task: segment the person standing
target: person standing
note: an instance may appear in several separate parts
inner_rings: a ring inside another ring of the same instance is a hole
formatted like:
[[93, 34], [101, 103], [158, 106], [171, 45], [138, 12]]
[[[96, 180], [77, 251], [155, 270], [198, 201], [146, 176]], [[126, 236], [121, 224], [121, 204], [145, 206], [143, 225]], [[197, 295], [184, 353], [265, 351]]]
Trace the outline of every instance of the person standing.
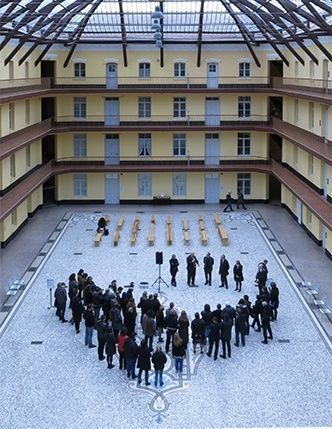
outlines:
[[138, 350], [138, 355], [137, 366], [139, 370], [138, 375], [138, 383], [140, 384], [142, 380], [142, 376], [143, 370], [145, 373], [145, 385], [148, 386], [150, 385], [149, 378], [149, 371], [151, 368], [151, 361], [150, 363], [151, 354], [150, 350], [147, 346], [146, 340], [142, 340], [140, 346]]
[[155, 353], [152, 356], [152, 363], [154, 364], [155, 376], [155, 381], [154, 383], [157, 388], [158, 382], [159, 381], [160, 388], [164, 384], [163, 379], [163, 372], [165, 365], [167, 361], [167, 358], [165, 354], [162, 350], [161, 346], [157, 346]]
[[[262, 301], [261, 318], [261, 323], [263, 332], [263, 336], [264, 338], [262, 342], [263, 344], [267, 344], [268, 343], [267, 339], [273, 339], [272, 328], [271, 330], [270, 320], [272, 315], [272, 311], [271, 308], [266, 301]], [[268, 334], [270, 335], [268, 337], [267, 333]]]
[[224, 209], [224, 212], [227, 212], [228, 210], [233, 211], [232, 206], [232, 199], [231, 192], [228, 192], [226, 196], [226, 205]]
[[125, 340], [124, 347], [124, 357], [126, 362], [127, 370], [127, 377], [130, 378], [130, 376], [133, 380], [137, 378], [137, 376], [135, 373], [135, 366], [138, 353], [138, 346], [135, 340], [135, 333], [132, 333], [126, 341]]
[[205, 285], [207, 285], [211, 286], [211, 276], [214, 263], [214, 259], [211, 255], [209, 251], [204, 258], [203, 261], [204, 265], [205, 281]]
[[183, 361], [185, 357], [186, 352], [184, 347], [183, 342], [178, 332], [177, 334], [177, 331], [174, 335], [172, 346], [172, 354], [175, 360], [175, 368], [176, 372], [180, 372], [181, 373], [183, 369]]
[[108, 326], [105, 320], [105, 316], [103, 315], [102, 314], [100, 321], [99, 319], [96, 323], [95, 328], [97, 330], [98, 350], [98, 354], [99, 360], [103, 360], [105, 359], [104, 355], [104, 351], [107, 337], [109, 330]]
[[154, 319], [154, 314], [152, 309], [149, 309], [147, 313], [143, 315], [142, 322], [142, 327], [143, 333], [145, 337], [145, 342], [148, 346], [149, 347], [149, 351], [152, 352], [153, 348], [153, 339], [154, 333], [156, 330], [156, 323]]
[[178, 271], [179, 262], [178, 261], [175, 254], [174, 253], [169, 261], [170, 267], [171, 280], [171, 284], [176, 287], [177, 283], [176, 282], [176, 275]]
[[187, 346], [189, 339], [189, 323], [186, 311], [182, 310], [180, 316], [178, 320], [178, 332], [183, 342], [183, 345], [186, 350]]
[[58, 315], [59, 319], [62, 323], [66, 323], [68, 321], [65, 319], [65, 315], [67, 298], [66, 286], [65, 283], [61, 282], [60, 284], [59, 282], [55, 291], [55, 298], [57, 310], [56, 314]]
[[200, 345], [201, 353], [202, 355], [203, 353], [205, 339], [204, 334], [205, 327], [205, 323], [204, 320], [200, 318], [200, 316], [198, 312], [197, 313], [196, 311], [194, 320], [191, 322], [191, 326], [193, 345], [193, 352], [196, 353], [196, 348], [198, 343]]
[[199, 264], [199, 263], [194, 253], [190, 253], [190, 254], [187, 258], [187, 282], [188, 286], [196, 286], [195, 284], [196, 268]]
[[89, 304], [83, 315], [83, 317], [85, 321], [85, 345], [90, 347], [88, 348], [93, 348], [97, 346], [92, 343], [93, 334], [93, 330], [96, 322], [93, 309], [93, 304]]
[[85, 310], [85, 309], [79, 295], [78, 291], [76, 295], [73, 299], [72, 302], [72, 318], [74, 322], [76, 333], [77, 335], [80, 331], [80, 323], [82, 319], [82, 316]]
[[125, 371], [126, 369], [126, 361], [124, 353], [124, 345], [128, 338], [128, 332], [126, 328], [122, 328], [118, 336], [118, 343], [119, 363], [119, 369], [122, 370], [122, 367]]
[[241, 189], [238, 192], [237, 205], [237, 209], [241, 208], [240, 207], [241, 204], [243, 208], [245, 211], [246, 209], [246, 208], [244, 204], [244, 195]]
[[243, 279], [244, 281], [243, 272], [243, 267], [239, 260], [237, 260], [233, 268], [234, 279], [235, 281], [236, 286], [235, 291], [241, 292], [242, 285]]
[[271, 282], [270, 297], [270, 306], [272, 310], [272, 321], [276, 321], [277, 319], [279, 303], [279, 290], [275, 282]]
[[173, 340], [173, 339], [178, 327], [178, 318], [176, 310], [171, 306], [174, 303], [170, 303], [170, 307], [170, 308], [166, 310], [165, 324], [166, 332], [166, 344], [165, 349], [166, 353], [168, 353], [171, 340]]
[[264, 264], [259, 264], [259, 268], [257, 273], [256, 274], [255, 282], [259, 289], [260, 296], [262, 294], [263, 288], [265, 288], [267, 280], [267, 272], [263, 265]]
[[210, 326], [209, 337], [209, 349], [207, 355], [207, 356], [211, 357], [213, 346], [215, 346], [214, 351], [214, 360], [218, 360], [217, 359], [219, 347], [220, 335], [220, 326], [219, 326], [217, 318], [214, 317]]
[[231, 357], [231, 340], [233, 323], [232, 318], [228, 317], [227, 313], [225, 313], [220, 326], [221, 326], [221, 335], [222, 349], [222, 353], [220, 356], [221, 358], [226, 359], [226, 346], [227, 348], [227, 354], [230, 359]]
[[158, 335], [158, 342], [163, 342], [164, 340], [162, 336], [165, 325], [165, 321], [164, 308], [161, 304], [156, 315], [156, 324]]
[[221, 281], [221, 285], [218, 287], [223, 287], [225, 286], [227, 290], [228, 288], [228, 282], [227, 277], [229, 273], [229, 269], [230, 267], [228, 262], [224, 255], [225, 254], [221, 255], [219, 270], [220, 277]]
[[235, 327], [235, 342], [234, 346], [239, 347], [239, 338], [241, 335], [241, 341], [243, 348], [245, 345], [245, 336], [247, 331], [246, 328], [246, 314], [243, 308], [242, 309], [242, 305], [238, 305], [236, 308]]
[[107, 359], [107, 364], [108, 364], [107, 368], [110, 369], [114, 368], [113, 361], [113, 357], [116, 352], [116, 338], [115, 338], [113, 329], [111, 327], [107, 327], [107, 329], [105, 337], [105, 341], [106, 347], [105, 347]]

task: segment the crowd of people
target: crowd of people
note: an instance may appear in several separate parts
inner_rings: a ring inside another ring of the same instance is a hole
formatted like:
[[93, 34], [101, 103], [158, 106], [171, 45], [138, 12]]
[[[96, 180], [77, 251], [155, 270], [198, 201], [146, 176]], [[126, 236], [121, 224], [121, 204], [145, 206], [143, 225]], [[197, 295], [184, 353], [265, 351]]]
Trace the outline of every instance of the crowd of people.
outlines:
[[[256, 282], [259, 291], [253, 304], [247, 295], [242, 296], [234, 307], [227, 301], [224, 306], [218, 304], [212, 310], [210, 304], [205, 304], [202, 312], [196, 312], [191, 323], [185, 310], [178, 312], [172, 301], [166, 310], [159, 300], [157, 293], [151, 294], [144, 291], [137, 305], [134, 298], [134, 286], [132, 282], [126, 289], [118, 286], [115, 280], [104, 290], [95, 284], [92, 277], [80, 269], [76, 276], [75, 272], [69, 276], [68, 286], [63, 282], [58, 283], [54, 294], [56, 313], [62, 323], [70, 322], [75, 328], [76, 334], [80, 332], [82, 319], [85, 325], [85, 345], [90, 348], [97, 348], [99, 361], [106, 360], [108, 369], [114, 368], [114, 356], [118, 355], [119, 369], [127, 371], [127, 377], [142, 382], [143, 372], [145, 385], [149, 386], [149, 375], [153, 364], [155, 375], [154, 386], [163, 386], [163, 372], [167, 359], [166, 354], [171, 352], [176, 372], [181, 374], [191, 336], [193, 353], [207, 351], [206, 355], [217, 361], [220, 343], [222, 348], [221, 359], [231, 358], [232, 354], [231, 340], [233, 329], [235, 334], [235, 347], [244, 346], [251, 328], [263, 333], [262, 343], [267, 344], [273, 337], [271, 322], [277, 320], [279, 301], [279, 289], [274, 281], [267, 287], [267, 261], [263, 261], [258, 267]], [[137, 345], [136, 338], [139, 322], [144, 338]], [[236, 289], [241, 291], [241, 279], [235, 277]], [[67, 300], [72, 319], [66, 320]], [[92, 341], [96, 330], [97, 345]], [[165, 341], [165, 352], [161, 347]]]

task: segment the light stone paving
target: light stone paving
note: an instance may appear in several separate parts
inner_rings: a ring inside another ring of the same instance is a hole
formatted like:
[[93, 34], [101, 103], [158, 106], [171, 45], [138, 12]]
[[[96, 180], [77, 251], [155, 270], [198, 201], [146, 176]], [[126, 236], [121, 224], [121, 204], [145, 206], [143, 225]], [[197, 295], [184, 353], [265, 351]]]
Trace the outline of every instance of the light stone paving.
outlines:
[[[104, 238], [99, 248], [93, 245], [98, 213], [74, 214], [67, 229], [50, 257], [42, 267], [31, 288], [0, 340], [0, 429], [37, 428], [165, 428], [173, 427], [192, 428], [304, 426], [330, 426], [332, 421], [332, 359], [330, 353], [263, 238], [250, 212], [221, 213], [221, 218], [230, 238], [229, 246], [223, 247], [214, 224], [212, 212], [203, 211], [209, 241], [207, 247], [200, 244], [197, 218], [199, 211], [182, 213], [176, 207], [163, 211], [158, 207], [155, 246], [148, 247], [148, 235], [152, 210], [139, 214], [141, 223], [136, 246], [130, 246], [129, 239], [135, 211], [110, 213], [109, 236]], [[193, 354], [190, 343], [181, 378], [175, 372], [172, 360], [168, 357], [163, 388], [139, 386], [116, 368], [108, 371], [105, 362], [98, 362], [96, 350], [84, 347], [84, 326], [80, 335], [75, 335], [72, 325], [59, 323], [52, 310], [48, 310], [49, 298], [46, 281], [51, 278], [57, 281], [67, 281], [69, 274], [83, 268], [93, 277], [96, 284], [104, 288], [115, 278], [120, 286], [135, 281], [135, 297], [137, 302], [143, 290], [138, 287], [140, 282], [147, 282], [151, 285], [158, 275], [158, 268], [155, 264], [155, 253], [158, 249], [164, 252], [163, 278], [170, 284], [168, 261], [172, 253], [176, 254], [180, 263], [177, 288], [162, 286], [161, 300], [166, 304], [173, 300], [178, 310], [185, 309], [191, 317], [208, 302], [213, 310], [219, 301], [223, 306], [229, 300], [234, 306], [242, 295], [235, 292], [231, 273], [229, 291], [219, 288], [218, 268], [220, 255], [224, 252], [232, 268], [236, 259], [240, 259], [244, 267], [244, 290], [254, 302], [256, 291], [254, 280], [258, 262], [268, 258], [269, 277], [277, 281], [280, 291], [279, 321], [272, 325], [274, 340], [267, 345], [261, 344], [262, 335], [251, 330], [245, 348], [233, 349], [232, 359], [214, 361], [205, 355]], [[189, 288], [186, 284], [186, 255], [193, 250], [201, 263], [197, 271], [196, 282], [200, 288]], [[208, 250], [216, 260], [212, 287], [204, 286], [202, 260]], [[166, 244], [166, 217], [172, 215], [175, 241], [171, 247]], [[113, 247], [113, 239], [119, 215], [126, 216], [118, 247]], [[189, 220], [191, 244], [184, 246], [181, 221], [184, 216]], [[30, 344], [40, 340], [43, 344]]]

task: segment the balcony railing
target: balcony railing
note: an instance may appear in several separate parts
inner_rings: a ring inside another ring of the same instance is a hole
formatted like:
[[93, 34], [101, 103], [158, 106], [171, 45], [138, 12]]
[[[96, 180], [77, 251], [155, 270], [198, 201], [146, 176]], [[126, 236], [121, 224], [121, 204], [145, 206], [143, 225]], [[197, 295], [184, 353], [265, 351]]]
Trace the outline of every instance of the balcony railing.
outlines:
[[332, 80], [315, 79], [307, 78], [298, 78], [275, 77], [273, 80], [273, 89], [296, 89], [304, 91], [308, 91], [321, 94], [332, 94]]
[[262, 77], [253, 77], [243, 78], [231, 76], [221, 76], [209, 81], [208, 77], [196, 77], [192, 76], [180, 77], [127, 77], [109, 78], [105, 77], [87, 77], [83, 78], [65, 77], [57, 77], [52, 82], [52, 87], [57, 88], [79, 87], [86, 88], [97, 88], [116, 89], [147, 88], [154, 89], [167, 88], [186, 89], [203, 88], [207, 89], [224, 88], [267, 88], [269, 85], [269, 78], [264, 76]]
[[21, 78], [19, 79], [10, 79], [0, 80], [0, 90], [2, 94], [4, 93], [11, 92], [28, 89], [50, 89], [50, 78]]

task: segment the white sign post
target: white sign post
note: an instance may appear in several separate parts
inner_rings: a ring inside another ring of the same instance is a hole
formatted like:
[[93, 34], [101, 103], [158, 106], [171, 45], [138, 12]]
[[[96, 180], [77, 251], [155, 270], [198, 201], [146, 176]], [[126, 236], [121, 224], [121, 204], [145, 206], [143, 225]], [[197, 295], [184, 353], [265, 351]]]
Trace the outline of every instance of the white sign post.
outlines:
[[52, 304], [52, 290], [54, 287], [54, 279], [47, 279], [47, 289], [49, 289], [50, 299], [50, 303], [48, 308], [49, 310], [54, 308], [54, 306]]

